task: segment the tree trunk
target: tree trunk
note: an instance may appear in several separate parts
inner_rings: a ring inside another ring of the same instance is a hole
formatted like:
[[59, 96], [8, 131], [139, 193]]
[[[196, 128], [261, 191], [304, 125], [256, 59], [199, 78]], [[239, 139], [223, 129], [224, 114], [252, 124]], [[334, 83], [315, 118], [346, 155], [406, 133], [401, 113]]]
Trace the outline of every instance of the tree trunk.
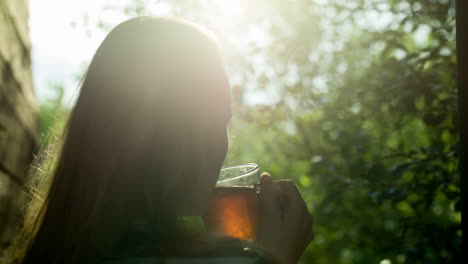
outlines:
[[33, 157], [33, 153], [37, 148], [37, 135], [36, 122], [37, 110], [36, 99], [33, 87], [31, 68], [30, 47], [28, 20], [28, 0], [0, 0], [0, 259], [2, 250], [7, 247], [17, 225], [21, 223], [21, 211], [25, 198], [25, 194], [22, 190], [28, 168]]

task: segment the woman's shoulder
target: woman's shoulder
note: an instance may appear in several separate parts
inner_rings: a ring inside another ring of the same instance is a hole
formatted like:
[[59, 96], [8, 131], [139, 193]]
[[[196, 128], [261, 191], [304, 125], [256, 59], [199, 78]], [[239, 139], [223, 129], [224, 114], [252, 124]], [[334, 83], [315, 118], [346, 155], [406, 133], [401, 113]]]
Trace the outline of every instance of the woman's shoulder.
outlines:
[[259, 252], [257, 252], [248, 248], [241, 249], [243, 250], [233, 249], [218, 250], [209, 254], [186, 256], [175, 256], [165, 257], [155, 256], [133, 257], [103, 260], [96, 263], [97, 264], [158, 264], [162, 263], [167, 264], [217, 264], [221, 263], [226, 264], [270, 264], [271, 262]]
[[164, 258], [164, 259], [157, 257], [145, 257], [131, 258], [115, 260], [109, 260], [99, 263], [102, 264], [158, 264], [162, 263], [167, 264], [226, 264], [262, 264], [267, 263], [260, 259], [244, 256], [221, 256], [219, 257], [207, 257], [203, 258], [183, 257], [178, 257]]
[[94, 264], [157, 264], [161, 263], [170, 264], [196, 264], [200, 263], [215, 264], [219, 263], [260, 264], [267, 264], [274, 263], [270, 255], [259, 247], [254, 243], [233, 238], [218, 234], [209, 234], [203, 233], [196, 235], [195, 234], [176, 236], [169, 241], [166, 241], [163, 246], [159, 243], [155, 243], [150, 238], [156, 236], [142, 236], [139, 232], [132, 237], [127, 237], [115, 249], [106, 256], [114, 256], [101, 259]]
[[95, 263], [96, 264], [157, 264], [161, 263], [168, 264], [216, 264], [220, 263], [227, 264], [274, 264], [270, 257], [261, 250], [251, 245], [246, 245], [242, 243], [230, 243], [226, 241], [219, 241], [219, 245], [210, 247], [202, 246], [194, 246], [192, 250], [182, 250], [178, 251], [179, 254], [170, 254], [169, 256], [163, 257], [156, 254], [144, 254], [136, 256], [120, 258], [114, 258], [104, 259]]

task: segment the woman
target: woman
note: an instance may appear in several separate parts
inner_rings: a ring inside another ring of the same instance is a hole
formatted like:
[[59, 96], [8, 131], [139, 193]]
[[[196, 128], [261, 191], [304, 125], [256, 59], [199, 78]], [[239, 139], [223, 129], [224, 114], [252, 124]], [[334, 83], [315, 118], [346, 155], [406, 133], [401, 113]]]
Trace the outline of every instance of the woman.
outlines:
[[185, 20], [172, 18], [139, 17], [124, 22], [111, 31], [98, 49], [85, 75], [77, 101], [68, 121], [59, 157], [42, 207], [32, 224], [26, 223], [22, 234], [17, 241], [19, 246], [24, 245], [24, 251], [16, 250], [16, 263], [138, 263], [125, 261], [138, 260], [142, 263], [157, 263], [172, 259], [182, 263], [190, 263], [190, 259], [202, 257], [206, 260], [234, 256], [241, 257], [246, 261], [262, 262], [295, 263], [312, 237], [311, 218], [295, 185], [289, 181], [273, 181], [267, 173], [261, 176], [260, 209], [260, 229], [255, 243], [243, 242], [203, 232], [193, 233], [177, 220], [184, 216], [200, 216], [206, 213], [219, 171], [226, 154], [228, 143], [226, 128], [231, 116], [229, 86], [216, 42], [209, 32]]

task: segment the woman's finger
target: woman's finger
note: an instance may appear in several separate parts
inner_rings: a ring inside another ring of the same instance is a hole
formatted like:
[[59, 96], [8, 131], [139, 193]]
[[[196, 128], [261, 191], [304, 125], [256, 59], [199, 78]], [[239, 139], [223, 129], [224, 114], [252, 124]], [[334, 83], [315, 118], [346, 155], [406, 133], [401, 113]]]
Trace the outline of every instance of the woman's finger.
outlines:
[[285, 196], [287, 197], [286, 202], [287, 200], [287, 208], [291, 207], [291, 210], [295, 208], [307, 212], [307, 205], [306, 205], [304, 200], [301, 195], [299, 190], [294, 182], [290, 180], [279, 180], [274, 183], [278, 183], [283, 191]]
[[270, 183], [273, 182], [271, 177], [269, 173], [265, 172], [263, 172], [260, 177], [260, 184]]

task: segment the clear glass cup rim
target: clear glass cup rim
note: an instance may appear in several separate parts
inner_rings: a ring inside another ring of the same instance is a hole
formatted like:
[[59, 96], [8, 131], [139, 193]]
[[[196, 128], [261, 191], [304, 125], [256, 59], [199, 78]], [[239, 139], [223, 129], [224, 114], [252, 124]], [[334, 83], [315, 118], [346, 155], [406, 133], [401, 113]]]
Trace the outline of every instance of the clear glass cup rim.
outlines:
[[259, 167], [258, 164], [254, 163], [244, 163], [246, 164], [242, 164], [231, 166], [229, 166], [221, 168], [220, 173], [220, 175], [223, 170], [239, 168], [241, 167], [252, 166], [252, 168], [245, 172], [241, 174], [231, 178], [220, 180], [216, 181], [219, 182], [217, 183], [230, 181], [234, 180], [239, 179], [248, 175], [252, 173], [253, 171], [258, 170]]

